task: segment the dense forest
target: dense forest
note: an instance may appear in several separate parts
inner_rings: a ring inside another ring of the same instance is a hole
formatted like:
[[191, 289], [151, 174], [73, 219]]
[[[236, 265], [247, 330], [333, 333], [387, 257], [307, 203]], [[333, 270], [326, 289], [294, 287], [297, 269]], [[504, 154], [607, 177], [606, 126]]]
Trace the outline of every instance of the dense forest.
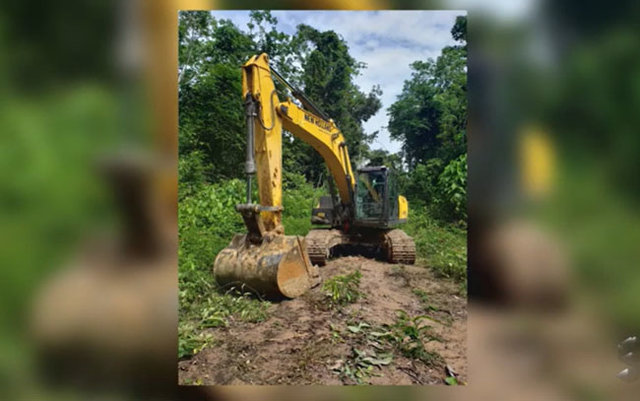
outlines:
[[[410, 201], [410, 222], [404, 229], [415, 238], [419, 258], [435, 271], [466, 286], [466, 135], [467, 113], [466, 82], [466, 17], [458, 17], [450, 32], [457, 45], [445, 47], [436, 59], [415, 60], [411, 65], [412, 73], [406, 79], [401, 93], [387, 111], [389, 136], [402, 144], [401, 151], [394, 154], [371, 146], [379, 131], [367, 132], [362, 124], [382, 109], [382, 87], [362, 88], [355, 84], [356, 75], [366, 73], [366, 65], [353, 57], [344, 38], [333, 31], [322, 31], [308, 25], [300, 24], [293, 35], [282, 32], [275, 17], [269, 11], [251, 11], [247, 28], [236, 26], [229, 20], [215, 18], [209, 11], [180, 12], [179, 21], [179, 205], [180, 355], [191, 355], [207, 342], [197, 332], [202, 326], [224, 324], [229, 315], [240, 314], [249, 320], [262, 316], [260, 304], [244, 298], [239, 301], [228, 294], [216, 294], [210, 270], [216, 254], [228, 244], [233, 234], [245, 230], [240, 217], [234, 210], [234, 205], [242, 202], [244, 194], [245, 120], [241, 89], [241, 67], [253, 54], [268, 53], [273, 68], [333, 118], [345, 136], [354, 168], [369, 165], [387, 165], [399, 171], [401, 192]], [[283, 166], [284, 170], [283, 221], [287, 234], [305, 235], [311, 227], [310, 210], [321, 194], [326, 193], [327, 170], [320, 156], [307, 145], [285, 132]], [[286, 96], [285, 88], [277, 86], [281, 99]]]

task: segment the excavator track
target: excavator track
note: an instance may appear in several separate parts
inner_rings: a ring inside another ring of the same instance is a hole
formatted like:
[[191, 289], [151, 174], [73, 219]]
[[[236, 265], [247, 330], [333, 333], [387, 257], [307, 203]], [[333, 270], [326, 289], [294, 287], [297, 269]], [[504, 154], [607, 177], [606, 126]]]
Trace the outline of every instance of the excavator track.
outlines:
[[371, 236], [367, 241], [357, 237], [351, 238], [347, 235], [336, 229], [313, 229], [307, 235], [305, 239], [307, 247], [307, 252], [312, 263], [323, 267], [331, 254], [331, 248], [337, 245], [344, 244], [366, 244], [373, 245], [378, 244], [384, 248], [387, 261], [394, 264], [414, 264], [415, 260], [415, 244], [412, 238], [406, 234], [403, 230], [397, 229], [390, 230], [383, 233], [379, 240], [374, 240]]
[[321, 266], [324, 266], [330, 255], [330, 248], [343, 242], [343, 235], [339, 230], [331, 229], [314, 229], [309, 232], [305, 238], [308, 253], [311, 263]]
[[388, 263], [399, 264], [415, 264], [415, 244], [412, 238], [406, 234], [403, 230], [398, 229], [394, 229], [384, 233], [385, 241], [385, 246]]

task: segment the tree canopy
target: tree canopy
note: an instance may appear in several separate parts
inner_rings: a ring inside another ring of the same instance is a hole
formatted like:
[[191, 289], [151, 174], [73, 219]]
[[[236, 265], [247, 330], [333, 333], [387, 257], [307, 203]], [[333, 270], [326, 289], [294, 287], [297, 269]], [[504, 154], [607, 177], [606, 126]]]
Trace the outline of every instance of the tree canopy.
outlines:
[[[449, 205], [448, 209], [458, 216], [464, 216], [460, 205], [451, 205], [452, 194], [444, 190], [444, 186], [459, 186], [461, 204], [466, 204], [466, 182], [461, 182], [459, 177], [464, 176], [466, 181], [466, 156], [467, 99], [466, 95], [467, 77], [466, 17], [458, 17], [451, 31], [452, 37], [460, 44], [445, 47], [437, 60], [415, 61], [411, 66], [413, 71], [411, 78], [405, 81], [402, 92], [396, 101], [388, 110], [389, 120], [389, 130], [391, 137], [402, 142], [402, 148], [406, 164], [412, 173], [410, 181], [412, 185], [409, 189], [411, 195], [428, 203], [432, 202]], [[456, 178], [456, 183], [447, 182], [447, 175]], [[454, 169], [462, 169], [461, 174], [452, 174]]]

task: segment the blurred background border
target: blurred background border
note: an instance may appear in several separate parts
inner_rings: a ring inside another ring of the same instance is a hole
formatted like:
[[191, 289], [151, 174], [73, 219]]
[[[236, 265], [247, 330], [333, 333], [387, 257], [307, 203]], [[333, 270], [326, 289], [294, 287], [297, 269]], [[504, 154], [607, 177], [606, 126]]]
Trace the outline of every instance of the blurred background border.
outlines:
[[[151, 394], [159, 398], [188, 397], [175, 386], [177, 137], [177, 10], [258, 6], [250, 2], [192, 1], [39, 3], [5, 2], [0, 7], [0, 92], [2, 239], [0, 366], [2, 390], [11, 398], [78, 398], [96, 392], [126, 399]], [[638, 249], [638, 155], [637, 112], [640, 95], [638, 3], [627, 0], [604, 6], [594, 2], [529, 0], [524, 2], [408, 1], [349, 2], [355, 8], [467, 8], [469, 20], [469, 236], [470, 300], [469, 342], [471, 370], [468, 388], [446, 392], [453, 399], [474, 392], [500, 399], [515, 394], [533, 399], [631, 399], [637, 387], [619, 384], [614, 374], [625, 365], [615, 358], [616, 342], [640, 331]], [[281, 397], [280, 393], [240, 389], [204, 391], [214, 397]], [[270, 2], [261, 2], [259, 8], [343, 7], [343, 2]], [[314, 397], [377, 398], [388, 393], [361, 390], [314, 392]], [[71, 379], [44, 379], [73, 366]], [[80, 266], [95, 266], [95, 274], [74, 275]], [[421, 390], [399, 389], [410, 397], [423, 397]], [[145, 287], [126, 283], [156, 283]]]

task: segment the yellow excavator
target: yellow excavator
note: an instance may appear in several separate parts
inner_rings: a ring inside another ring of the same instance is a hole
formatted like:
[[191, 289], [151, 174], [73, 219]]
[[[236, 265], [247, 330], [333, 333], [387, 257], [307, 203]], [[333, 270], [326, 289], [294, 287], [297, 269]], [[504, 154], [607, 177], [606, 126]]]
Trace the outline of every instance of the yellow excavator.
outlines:
[[[414, 264], [415, 258], [414, 240], [396, 226], [408, 220], [408, 201], [398, 193], [394, 172], [385, 166], [360, 168], [354, 176], [344, 136], [332, 120], [302, 93], [271, 68], [266, 53], [254, 56], [242, 66], [243, 93], [247, 123], [247, 141], [245, 171], [247, 178], [246, 203], [237, 205], [236, 209], [242, 216], [249, 233], [235, 235], [230, 245], [217, 255], [213, 270], [216, 281], [223, 286], [233, 285], [262, 294], [296, 298], [320, 281], [317, 265], [324, 265], [335, 247], [340, 245], [372, 247], [382, 251], [390, 263]], [[285, 236], [282, 224], [282, 129], [307, 143], [322, 156], [331, 175], [329, 182], [331, 195], [321, 197], [317, 206], [312, 211], [311, 223], [324, 226], [310, 231], [306, 237]], [[303, 107], [299, 107], [290, 97], [284, 102], [279, 101], [273, 76], [287, 87]], [[259, 203], [252, 203], [251, 179], [255, 173], [258, 185]]]

